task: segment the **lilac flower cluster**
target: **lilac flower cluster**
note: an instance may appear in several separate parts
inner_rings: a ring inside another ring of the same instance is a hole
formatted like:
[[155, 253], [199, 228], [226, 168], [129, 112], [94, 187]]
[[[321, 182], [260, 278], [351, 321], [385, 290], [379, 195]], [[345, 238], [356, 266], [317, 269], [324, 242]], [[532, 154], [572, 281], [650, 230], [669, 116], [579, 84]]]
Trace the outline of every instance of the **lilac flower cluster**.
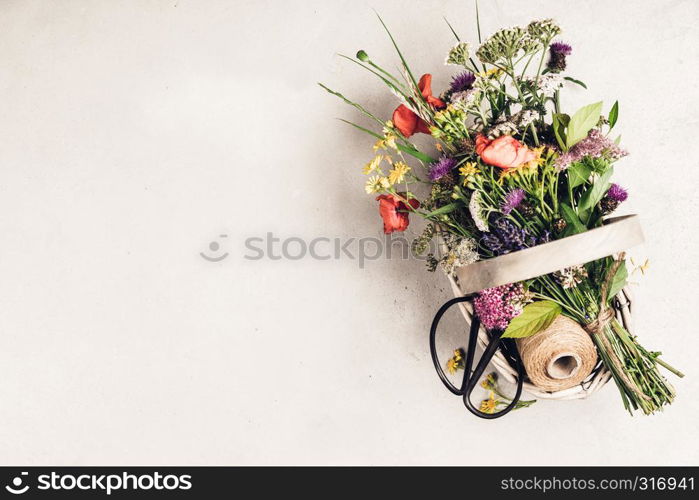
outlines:
[[520, 314], [526, 301], [526, 294], [522, 283], [499, 286], [481, 291], [473, 300], [474, 308], [477, 315], [484, 327], [488, 330], [505, 330], [512, 319]]
[[615, 160], [627, 155], [627, 151], [622, 149], [606, 137], [597, 129], [593, 129], [589, 133], [587, 137], [573, 146], [569, 151], [559, 156], [556, 161], [556, 168], [559, 170], [564, 170], [572, 163], [579, 161], [585, 157], [598, 158], [604, 156], [611, 160]]
[[490, 224], [491, 231], [483, 235], [481, 242], [484, 246], [496, 255], [503, 255], [511, 252], [520, 250], [550, 241], [550, 234], [547, 230], [542, 236], [538, 238], [531, 234], [524, 228], [520, 228], [509, 219], [503, 217], [496, 220]]
[[435, 181], [443, 177], [456, 167], [457, 161], [453, 158], [442, 155], [438, 161], [431, 164], [430, 169], [428, 175], [430, 180]]
[[501, 212], [505, 215], [509, 215], [513, 210], [517, 208], [524, 199], [526, 195], [525, 191], [521, 188], [517, 188], [507, 193], [501, 205]]
[[450, 91], [453, 93], [457, 93], [465, 91], [471, 89], [475, 80], [475, 76], [472, 72], [465, 71], [453, 77], [450, 86]]

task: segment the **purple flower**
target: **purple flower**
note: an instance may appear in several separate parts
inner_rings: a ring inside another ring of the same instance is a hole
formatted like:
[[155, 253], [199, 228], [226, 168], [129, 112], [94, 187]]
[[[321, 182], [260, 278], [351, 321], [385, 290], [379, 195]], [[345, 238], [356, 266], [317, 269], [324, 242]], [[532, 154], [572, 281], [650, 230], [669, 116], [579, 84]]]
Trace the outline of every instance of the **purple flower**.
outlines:
[[508, 193], [505, 198], [501, 205], [501, 212], [505, 215], [509, 215], [513, 210], [517, 208], [524, 199], [526, 195], [525, 191], [521, 188], [516, 188]]
[[554, 73], [558, 73], [564, 71], [566, 68], [566, 57], [572, 53], [572, 49], [570, 45], [562, 42], [556, 42], [550, 45], [550, 58], [547, 65], [549, 70]]
[[566, 56], [570, 55], [572, 52], [572, 47], [564, 42], [555, 42], [550, 45], [550, 51], [552, 55], [554, 54]]
[[593, 129], [589, 133], [587, 137], [573, 146], [569, 151], [559, 156], [556, 161], [556, 168], [559, 170], [565, 170], [570, 164], [581, 160], [586, 157], [598, 158], [604, 156], [611, 160], [615, 160], [627, 155], [629, 153], [622, 149], [606, 137], [597, 129]]
[[473, 300], [474, 308], [478, 317], [483, 325], [488, 330], [505, 330], [512, 319], [520, 314], [526, 301], [523, 285], [518, 283], [499, 286], [481, 291]]
[[475, 81], [475, 76], [472, 72], [465, 71], [455, 76], [452, 80], [450, 85], [450, 89], [452, 93], [456, 93], [464, 91], [470, 89]]
[[527, 247], [531, 235], [524, 229], [520, 228], [507, 218], [502, 217], [491, 223], [491, 231], [482, 237], [481, 242], [484, 246], [496, 255], [503, 255], [515, 251], [521, 250]]
[[610, 187], [605, 196], [618, 203], [626, 201], [628, 197], [628, 192], [623, 188], [614, 182]]
[[430, 169], [428, 175], [430, 180], [435, 181], [441, 178], [450, 172], [454, 168], [456, 167], [457, 163], [455, 159], [443, 155], [438, 161], [431, 164]]

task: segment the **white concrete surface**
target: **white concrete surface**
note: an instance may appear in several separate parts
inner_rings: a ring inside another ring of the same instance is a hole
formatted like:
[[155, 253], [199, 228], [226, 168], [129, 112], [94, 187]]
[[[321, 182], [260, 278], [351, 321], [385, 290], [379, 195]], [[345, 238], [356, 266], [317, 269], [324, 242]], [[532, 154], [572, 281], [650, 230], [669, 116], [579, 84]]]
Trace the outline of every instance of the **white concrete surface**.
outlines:
[[[387, 117], [396, 104], [375, 79], [333, 54], [366, 49], [375, 59], [395, 65], [396, 58], [370, 7], [382, 13], [417, 72], [434, 72], [436, 90], [447, 84], [451, 71], [441, 63], [452, 39], [441, 17], [446, 15], [465, 39], [476, 39], [470, 1], [247, 1], [49, 2], [4, 0], [0, 12], [0, 463], [14, 464], [698, 464], [699, 423], [696, 298], [699, 165], [696, 148], [699, 63], [698, 3], [693, 1], [482, 1], [484, 32], [535, 18], [556, 17], [574, 49], [569, 72], [588, 83], [588, 93], [573, 88], [565, 98], [570, 107], [600, 99], [621, 102], [619, 129], [632, 155], [620, 164], [617, 178], [632, 194], [624, 211], [641, 213], [649, 242], [637, 254], [650, 257], [651, 267], [637, 291], [637, 318], [641, 340], [686, 372], [676, 403], [661, 415], [628, 417], [612, 385], [588, 401], [545, 402], [496, 422], [477, 421], [441, 387], [431, 367], [425, 336], [434, 311], [449, 295], [444, 277], [423, 272], [421, 263], [397, 259], [368, 262], [362, 270], [354, 260], [245, 260], [244, 239], [273, 231], [278, 237], [378, 237], [382, 230], [374, 201], [363, 193], [361, 166], [370, 156], [370, 140], [333, 119], [358, 116], [315, 85], [322, 80]], [[215, 264], [199, 257], [214, 238], [230, 256]], [[443, 349], [457, 346], [463, 332], [454, 330]]]

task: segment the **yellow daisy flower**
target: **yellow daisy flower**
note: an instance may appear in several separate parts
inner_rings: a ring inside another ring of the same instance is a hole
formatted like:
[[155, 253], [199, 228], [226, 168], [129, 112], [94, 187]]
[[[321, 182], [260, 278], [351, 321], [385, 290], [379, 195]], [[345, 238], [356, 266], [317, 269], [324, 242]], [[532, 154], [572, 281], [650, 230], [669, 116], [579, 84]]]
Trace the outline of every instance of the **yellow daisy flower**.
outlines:
[[375, 152], [381, 149], [386, 149], [390, 148], [396, 150], [397, 149], [396, 142], [396, 136], [392, 133], [388, 132], [383, 138], [377, 140], [373, 147], [373, 149]]
[[447, 370], [450, 374], [454, 374], [460, 369], [464, 369], [465, 365], [464, 355], [465, 355], [464, 351], [461, 348], [454, 350], [454, 356], [448, 360], [446, 366]]
[[498, 68], [493, 68], [483, 72], [481, 72], [477, 73], [477, 76], [485, 78], [495, 77], [499, 77], [503, 72], [504, 71]]
[[363, 169], [363, 174], [367, 175], [375, 171], [379, 172], [379, 167], [384, 158], [384, 155], [376, 155], [371, 161], [367, 163]]
[[366, 181], [365, 189], [367, 194], [378, 193], [382, 192], [389, 188], [391, 184], [387, 178], [383, 176], [373, 176]]
[[480, 172], [478, 168], [477, 167], [477, 163], [475, 162], [467, 162], [461, 166], [459, 170], [459, 172], [462, 176], [467, 177], [467, 176], [476, 174]]
[[410, 167], [402, 161], [399, 161], [394, 164], [392, 169], [388, 172], [388, 179], [391, 184], [395, 184], [403, 181], [405, 175], [410, 171]]
[[482, 401], [480, 407], [480, 411], [490, 414], [494, 413], [497, 407], [499, 401], [495, 399], [495, 394], [491, 391], [488, 399]]

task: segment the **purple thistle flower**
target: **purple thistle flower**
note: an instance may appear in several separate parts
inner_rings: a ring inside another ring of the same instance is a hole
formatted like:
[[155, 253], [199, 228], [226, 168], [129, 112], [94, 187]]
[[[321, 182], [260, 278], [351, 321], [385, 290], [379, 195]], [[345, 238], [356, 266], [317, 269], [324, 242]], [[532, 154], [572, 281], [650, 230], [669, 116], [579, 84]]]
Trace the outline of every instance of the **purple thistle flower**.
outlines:
[[551, 54], [561, 55], [566, 56], [570, 55], [572, 52], [572, 47], [564, 42], [555, 42], [550, 45], [550, 50]]
[[618, 203], [626, 201], [628, 197], [628, 192], [623, 188], [619, 184], [613, 183], [610, 187], [605, 196]]
[[550, 45], [550, 58], [547, 65], [550, 70], [555, 73], [558, 73], [566, 69], [566, 57], [572, 53], [572, 47], [566, 43], [560, 42], [556, 42]]
[[526, 301], [524, 289], [522, 283], [505, 285], [483, 290], [474, 298], [473, 302], [475, 311], [484, 327], [488, 330], [505, 330], [512, 319], [520, 314]]
[[431, 181], [435, 181], [441, 178], [450, 172], [457, 165], [457, 161], [453, 158], [449, 157], [443, 155], [438, 161], [431, 164], [430, 169], [428, 175]]
[[472, 86], [475, 81], [475, 76], [472, 72], [465, 71], [455, 76], [452, 80], [450, 85], [450, 89], [452, 93], [456, 93], [464, 91], [472, 88]]
[[501, 205], [501, 212], [505, 215], [509, 215], [513, 210], [517, 208], [524, 199], [526, 195], [525, 191], [521, 188], [517, 188], [506, 194], [505, 198]]

